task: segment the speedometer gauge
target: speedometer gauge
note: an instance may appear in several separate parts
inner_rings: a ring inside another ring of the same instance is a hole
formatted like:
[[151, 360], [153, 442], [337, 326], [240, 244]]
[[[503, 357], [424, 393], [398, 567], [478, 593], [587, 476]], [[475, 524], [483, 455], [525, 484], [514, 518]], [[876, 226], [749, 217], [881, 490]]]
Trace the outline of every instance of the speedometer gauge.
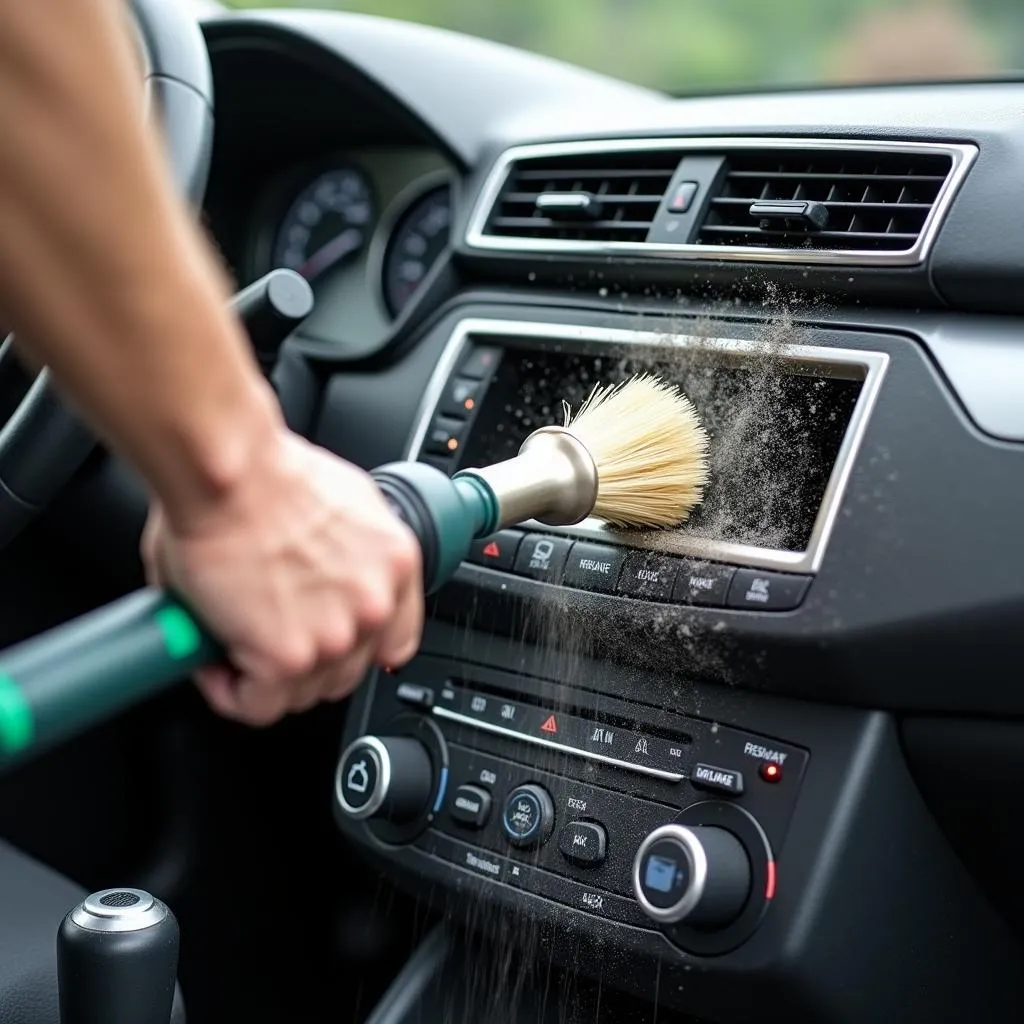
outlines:
[[351, 166], [325, 171], [298, 194], [280, 224], [273, 249], [274, 267], [295, 270], [311, 283], [331, 268], [349, 259], [359, 252], [365, 244], [374, 218], [374, 202], [370, 183], [362, 172]]
[[426, 192], [401, 216], [389, 241], [384, 255], [382, 288], [385, 301], [392, 316], [397, 316], [408, 302], [448, 245], [451, 214], [451, 187], [446, 183]]

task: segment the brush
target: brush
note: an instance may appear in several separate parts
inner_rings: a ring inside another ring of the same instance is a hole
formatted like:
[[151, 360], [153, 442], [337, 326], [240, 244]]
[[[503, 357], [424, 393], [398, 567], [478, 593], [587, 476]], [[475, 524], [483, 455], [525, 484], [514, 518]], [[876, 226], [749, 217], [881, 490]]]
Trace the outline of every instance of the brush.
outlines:
[[[451, 477], [422, 463], [392, 463], [371, 473], [393, 511], [409, 525], [422, 547], [425, 591], [431, 593], [452, 577], [475, 542], [502, 528], [531, 520], [550, 526], [571, 526], [591, 516], [622, 528], [668, 528], [682, 523], [699, 502], [707, 479], [708, 438], [691, 403], [678, 388], [654, 376], [642, 373], [622, 383], [596, 387], [574, 415], [566, 403], [563, 425], [543, 427], [528, 436], [516, 457], [488, 467], [464, 470]], [[177, 682], [200, 667], [223, 660], [223, 650], [185, 605], [171, 594], [148, 587], [0, 653], [0, 769], [22, 761]]]

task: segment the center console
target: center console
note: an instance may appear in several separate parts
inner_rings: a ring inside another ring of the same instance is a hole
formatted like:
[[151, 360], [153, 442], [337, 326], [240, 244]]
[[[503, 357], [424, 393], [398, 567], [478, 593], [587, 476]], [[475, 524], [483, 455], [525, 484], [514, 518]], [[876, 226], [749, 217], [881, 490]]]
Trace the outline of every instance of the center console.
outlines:
[[644, 324], [465, 316], [436, 328], [434, 369], [416, 415], [407, 453], [449, 472], [513, 456], [528, 432], [564, 417], [562, 399], [575, 407], [594, 385], [652, 369], [684, 387], [712, 434], [712, 481], [701, 509], [677, 531], [618, 531], [594, 519], [561, 530], [529, 522], [480, 542], [454, 581], [432, 604], [420, 656], [399, 671], [372, 675], [354, 697], [333, 783], [337, 824], [383, 869], [446, 913], [490, 934], [507, 918], [535, 923], [537, 953], [599, 983], [716, 1022], [740, 1021], [762, 1011], [806, 1021], [1007, 1019], [1000, 1008], [1020, 998], [1012, 944], [935, 825], [904, 765], [895, 720], [887, 713], [797, 699], [788, 683], [822, 691], [843, 668], [821, 657], [844, 606], [832, 544], [849, 540], [877, 455], [886, 387], [905, 388], [909, 379], [935, 387], [903, 338], [849, 331], [755, 336], [750, 330]]

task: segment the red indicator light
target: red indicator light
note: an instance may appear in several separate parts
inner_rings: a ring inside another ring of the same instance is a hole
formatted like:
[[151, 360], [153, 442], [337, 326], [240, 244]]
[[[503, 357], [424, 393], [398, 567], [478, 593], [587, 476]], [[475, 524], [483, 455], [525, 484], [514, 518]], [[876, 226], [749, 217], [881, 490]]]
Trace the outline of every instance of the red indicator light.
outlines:
[[780, 765], [774, 762], [767, 762], [761, 765], [760, 772], [761, 776], [765, 781], [774, 783], [780, 781], [782, 776], [782, 770]]
[[767, 863], [767, 872], [765, 894], [765, 899], [770, 901], [774, 897], [776, 886], [776, 866], [774, 861], [770, 860]]
[[484, 547], [482, 552], [485, 557], [495, 558], [500, 557], [501, 553], [499, 545], [495, 542], [491, 541]]
[[446, 445], [449, 451], [455, 451], [458, 447], [459, 441], [455, 438], [449, 438]]
[[550, 715], [540, 727], [542, 731], [550, 733], [557, 733], [558, 729], [556, 719], [554, 715]]
[[467, 411], [471, 411], [475, 406], [474, 399], [468, 398], [463, 403], [464, 407]]

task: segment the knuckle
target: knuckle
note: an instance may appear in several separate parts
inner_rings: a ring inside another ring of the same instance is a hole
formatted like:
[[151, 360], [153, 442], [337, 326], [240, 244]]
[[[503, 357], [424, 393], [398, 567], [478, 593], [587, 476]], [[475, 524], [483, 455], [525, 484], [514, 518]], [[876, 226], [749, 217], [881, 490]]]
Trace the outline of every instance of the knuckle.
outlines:
[[346, 615], [338, 615], [329, 621], [324, 630], [321, 642], [322, 653], [325, 657], [331, 659], [337, 659], [349, 653], [355, 641], [355, 630], [350, 617]]
[[287, 678], [292, 678], [304, 675], [311, 671], [315, 664], [315, 652], [312, 644], [299, 636], [286, 642], [279, 642], [274, 653], [273, 660], [274, 667], [279, 674]]
[[384, 627], [390, 620], [394, 613], [395, 607], [394, 597], [378, 586], [366, 587], [360, 596], [359, 603], [359, 620], [364, 628], [371, 631], [377, 631]]

